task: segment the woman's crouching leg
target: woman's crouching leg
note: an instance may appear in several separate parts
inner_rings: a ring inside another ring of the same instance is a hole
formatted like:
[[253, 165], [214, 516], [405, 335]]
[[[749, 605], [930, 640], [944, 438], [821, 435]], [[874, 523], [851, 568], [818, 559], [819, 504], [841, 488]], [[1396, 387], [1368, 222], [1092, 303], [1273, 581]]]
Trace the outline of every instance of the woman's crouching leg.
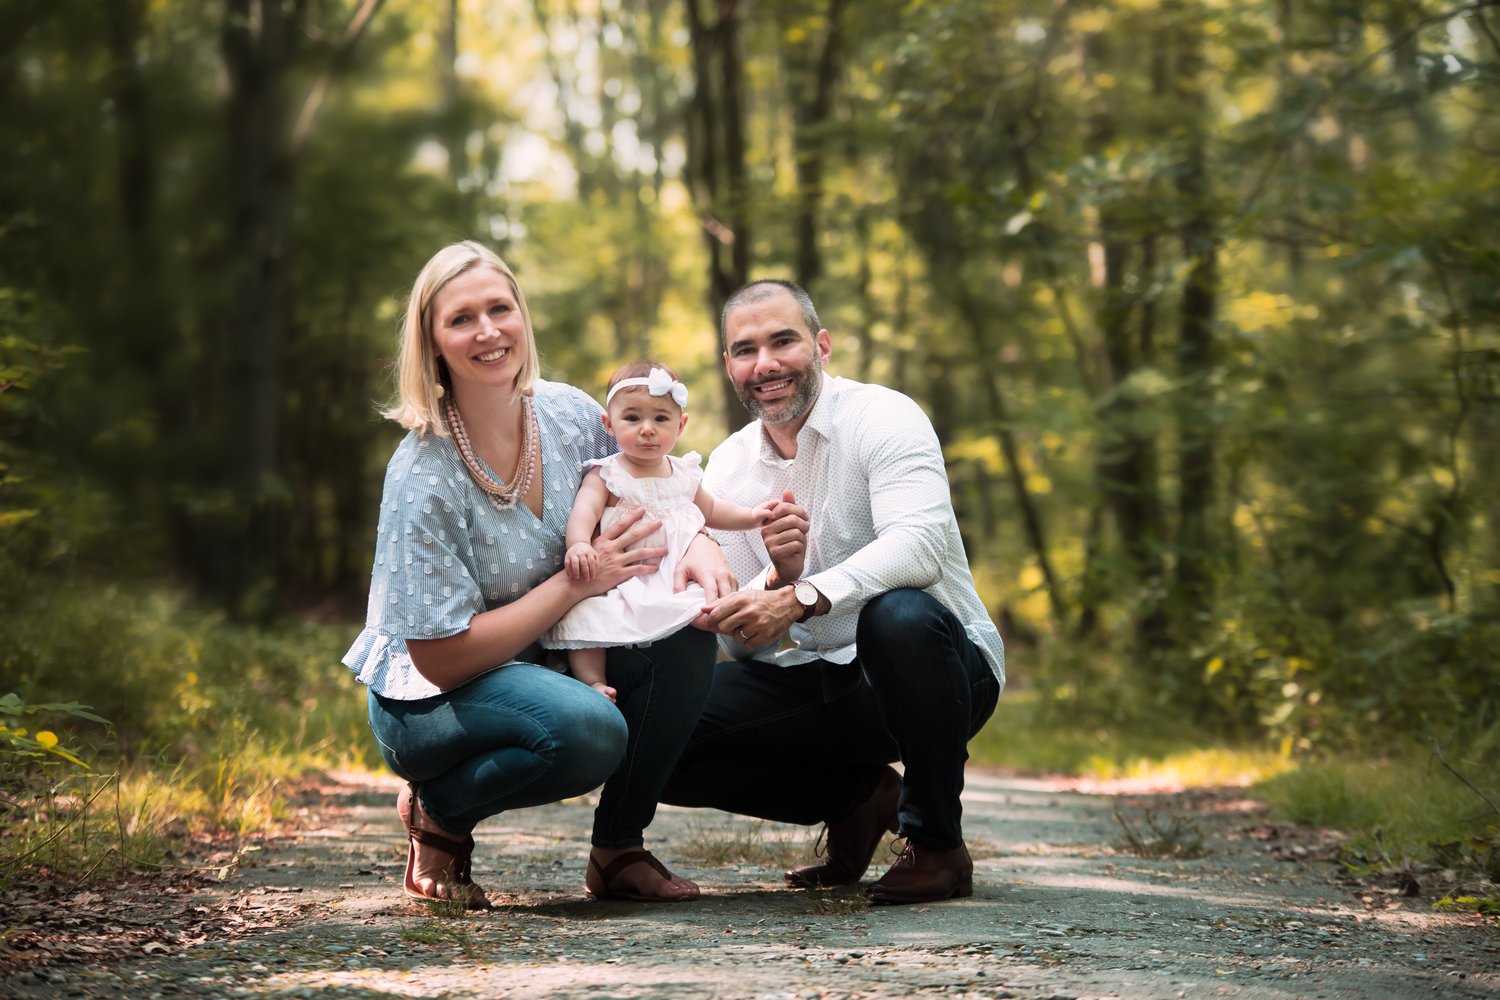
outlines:
[[398, 775], [420, 784], [421, 803], [430, 818], [456, 835], [470, 832], [480, 820], [507, 810], [547, 803], [582, 794], [602, 784], [618, 768], [628, 741], [625, 721], [606, 697], [571, 678], [540, 666], [516, 664], [490, 672], [444, 694], [410, 703], [371, 697], [371, 721], [384, 757]]

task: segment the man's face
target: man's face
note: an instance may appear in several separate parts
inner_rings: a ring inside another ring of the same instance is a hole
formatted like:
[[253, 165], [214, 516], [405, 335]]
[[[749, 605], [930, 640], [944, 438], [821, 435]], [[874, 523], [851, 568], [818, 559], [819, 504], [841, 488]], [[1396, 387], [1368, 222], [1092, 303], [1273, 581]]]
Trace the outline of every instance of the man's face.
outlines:
[[808, 331], [797, 303], [789, 294], [779, 294], [735, 308], [725, 321], [725, 367], [737, 396], [750, 412], [768, 426], [778, 426], [804, 419], [817, 397], [821, 383], [821, 372], [831, 353], [828, 331]]

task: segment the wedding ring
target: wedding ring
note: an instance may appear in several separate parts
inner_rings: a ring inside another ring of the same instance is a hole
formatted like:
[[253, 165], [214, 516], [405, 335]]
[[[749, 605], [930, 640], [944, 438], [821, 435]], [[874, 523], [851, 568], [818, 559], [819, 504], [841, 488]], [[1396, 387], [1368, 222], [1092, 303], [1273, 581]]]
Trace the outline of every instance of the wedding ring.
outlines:
[[743, 628], [736, 629], [736, 633], [744, 642], [748, 643], [749, 640], [747, 635]]

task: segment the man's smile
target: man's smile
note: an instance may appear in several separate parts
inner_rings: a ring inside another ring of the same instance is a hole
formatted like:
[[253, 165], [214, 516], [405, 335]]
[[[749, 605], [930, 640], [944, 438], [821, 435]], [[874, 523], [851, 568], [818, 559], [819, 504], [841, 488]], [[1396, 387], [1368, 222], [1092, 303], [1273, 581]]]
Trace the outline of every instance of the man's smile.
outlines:
[[793, 381], [793, 377], [784, 377], [775, 380], [765, 381], [755, 384], [751, 387], [754, 392], [762, 394], [768, 394], [777, 392], [789, 387]]

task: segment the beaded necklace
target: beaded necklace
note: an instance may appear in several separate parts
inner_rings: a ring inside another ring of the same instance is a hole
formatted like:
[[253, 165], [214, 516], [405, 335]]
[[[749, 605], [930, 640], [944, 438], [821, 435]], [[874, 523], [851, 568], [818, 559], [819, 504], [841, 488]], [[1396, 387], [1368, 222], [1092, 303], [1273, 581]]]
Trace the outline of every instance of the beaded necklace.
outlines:
[[532, 400], [529, 395], [522, 397], [523, 443], [517, 465], [508, 485], [497, 483], [484, 469], [475, 455], [464, 424], [452, 396], [448, 394], [443, 401], [444, 415], [456, 447], [471, 478], [487, 496], [492, 506], [499, 511], [509, 510], [524, 500], [529, 493], [535, 472], [533, 453], [537, 434], [536, 421]]

